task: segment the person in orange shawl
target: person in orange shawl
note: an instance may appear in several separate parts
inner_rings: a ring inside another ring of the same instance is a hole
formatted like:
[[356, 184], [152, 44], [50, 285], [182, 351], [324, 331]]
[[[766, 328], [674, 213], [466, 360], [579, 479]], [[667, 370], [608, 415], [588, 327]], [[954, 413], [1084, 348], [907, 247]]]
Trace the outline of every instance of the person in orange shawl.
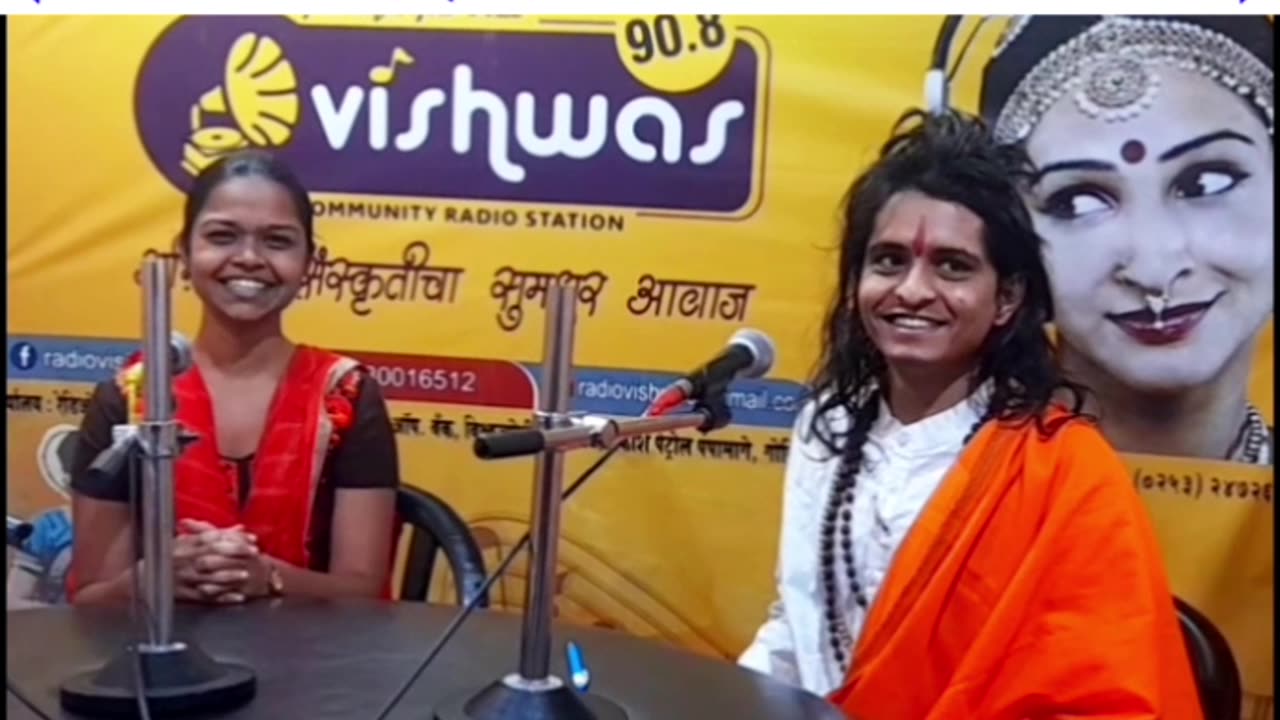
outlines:
[[[178, 535], [174, 551], [175, 596], [182, 601], [240, 603], [258, 597], [283, 594], [320, 597], [385, 595], [389, 585], [395, 494], [400, 479], [394, 435], [378, 386], [353, 359], [291, 342], [282, 331], [282, 313], [299, 293], [315, 252], [312, 207], [305, 188], [281, 161], [260, 151], [242, 151], [217, 160], [196, 177], [186, 199], [183, 227], [178, 242], [185, 275], [203, 305], [202, 324], [195, 341], [193, 368], [175, 378], [176, 418], [200, 437], [179, 458], [175, 472]], [[146, 398], [139, 396], [141, 359], [137, 356], [123, 366], [114, 382], [99, 383], [89, 403], [72, 469], [74, 537], [72, 601], [79, 604], [118, 602], [130, 598], [135, 551], [130, 533], [129, 478], [100, 478], [87, 472], [91, 461], [111, 443], [112, 426], [141, 416]]]
[[1052, 308], [1040, 243], [1016, 186], [1028, 163], [1019, 148], [996, 146], [980, 120], [953, 111], [935, 116], [910, 113], [848, 195], [835, 296], [829, 311], [813, 399], [798, 417], [788, 458], [777, 581], [779, 598], [739, 663], [824, 696], [858, 720], [1022, 720], [1056, 718], [1201, 718], [1194, 680], [1153, 530], [1121, 460], [1080, 409], [1084, 390], [1061, 376], [1046, 329]]

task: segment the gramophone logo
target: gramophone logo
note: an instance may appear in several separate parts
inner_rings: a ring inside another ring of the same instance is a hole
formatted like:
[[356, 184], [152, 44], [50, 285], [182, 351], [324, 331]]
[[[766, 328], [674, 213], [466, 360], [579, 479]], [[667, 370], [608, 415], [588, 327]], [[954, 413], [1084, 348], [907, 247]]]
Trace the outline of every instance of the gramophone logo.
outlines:
[[286, 145], [291, 138], [299, 116], [298, 83], [292, 67], [276, 40], [249, 32], [239, 36], [233, 43], [226, 57], [222, 81], [204, 93], [190, 109], [190, 134], [182, 149], [182, 168], [193, 176], [227, 152], [250, 147], [276, 148]]
[[757, 197], [763, 104], [758, 96], [762, 63], [751, 45], [739, 41], [727, 68], [708, 85], [687, 93], [667, 94], [644, 87], [623, 67], [612, 35], [521, 31], [312, 27], [281, 17], [205, 17], [180, 18], [156, 39], [139, 72], [134, 105], [140, 137], [155, 166], [175, 185], [184, 189], [196, 173], [227, 152], [246, 147], [268, 148], [286, 158], [315, 193], [560, 203], [739, 216], [750, 212]]

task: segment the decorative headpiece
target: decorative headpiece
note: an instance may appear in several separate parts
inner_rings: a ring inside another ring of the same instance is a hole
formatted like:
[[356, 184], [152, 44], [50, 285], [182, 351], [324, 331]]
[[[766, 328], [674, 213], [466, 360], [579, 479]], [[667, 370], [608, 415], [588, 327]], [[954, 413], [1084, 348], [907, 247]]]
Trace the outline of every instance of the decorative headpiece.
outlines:
[[1043, 116], [1061, 97], [1068, 96], [1085, 115], [1112, 122], [1133, 118], [1153, 103], [1159, 91], [1158, 66], [1169, 66], [1201, 74], [1242, 97], [1256, 108], [1270, 133], [1274, 131], [1274, 44], [1270, 21], [1256, 16], [1139, 18], [1120, 16], [1090, 17], [1050, 16], [1022, 16], [1011, 21], [985, 70], [981, 106], [999, 142], [1015, 142], [1027, 138]]

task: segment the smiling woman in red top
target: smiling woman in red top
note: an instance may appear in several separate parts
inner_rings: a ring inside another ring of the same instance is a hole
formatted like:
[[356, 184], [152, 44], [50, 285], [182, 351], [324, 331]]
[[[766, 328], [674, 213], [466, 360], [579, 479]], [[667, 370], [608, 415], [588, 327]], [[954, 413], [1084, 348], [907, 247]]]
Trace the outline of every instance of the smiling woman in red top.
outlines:
[[[378, 596], [387, 588], [392, 547], [394, 502], [399, 476], [394, 435], [378, 387], [354, 360], [291, 342], [282, 331], [282, 313], [299, 292], [314, 253], [312, 206], [304, 188], [288, 168], [267, 153], [247, 151], [226, 156], [199, 174], [188, 193], [179, 245], [185, 273], [204, 306], [191, 369], [175, 379], [176, 419], [201, 437], [180, 456], [175, 473], [179, 537], [174, 545], [175, 593], [180, 600], [233, 603], [267, 595]], [[98, 385], [87, 411], [72, 472], [75, 533], [73, 599], [78, 604], [117, 602], [130, 597], [132, 557], [128, 478], [97, 479], [86, 472], [94, 457], [110, 444], [112, 426], [138, 416], [145, 401], [134, 389], [142, 366], [136, 357], [112, 381]]]

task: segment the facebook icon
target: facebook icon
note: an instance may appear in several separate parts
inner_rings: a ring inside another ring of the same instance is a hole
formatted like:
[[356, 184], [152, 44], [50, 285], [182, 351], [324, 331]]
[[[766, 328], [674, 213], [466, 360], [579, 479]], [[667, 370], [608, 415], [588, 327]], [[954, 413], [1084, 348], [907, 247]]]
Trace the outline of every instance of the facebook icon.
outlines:
[[36, 363], [38, 354], [35, 347], [30, 342], [18, 342], [13, 345], [10, 350], [9, 355], [12, 366], [19, 370], [30, 370]]

